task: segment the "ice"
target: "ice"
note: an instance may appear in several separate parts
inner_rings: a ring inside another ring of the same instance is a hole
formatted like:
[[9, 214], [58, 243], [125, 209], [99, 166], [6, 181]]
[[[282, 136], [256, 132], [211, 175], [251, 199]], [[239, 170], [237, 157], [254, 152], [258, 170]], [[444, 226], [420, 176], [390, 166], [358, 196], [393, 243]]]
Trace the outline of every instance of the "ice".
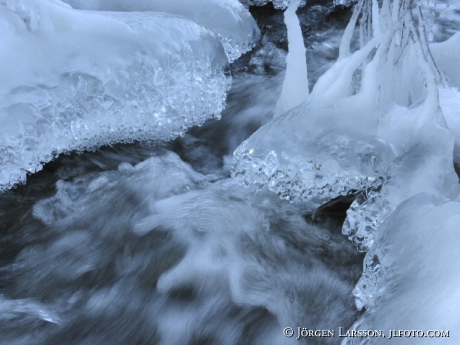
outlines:
[[434, 43], [430, 45], [430, 49], [432, 53], [437, 65], [439, 69], [445, 73], [450, 83], [458, 89], [460, 90], [460, 61], [456, 58], [460, 53], [460, 32], [458, 32], [444, 42], [438, 43]]
[[230, 61], [231, 62], [252, 48], [260, 36], [259, 28], [250, 14], [237, 0], [162, 0], [160, 1], [140, 0], [63, 0], [75, 8], [88, 10], [107, 11], [121, 11], [125, 12], [142, 11], [164, 12], [183, 16], [188, 18], [218, 35], [221, 40]]
[[307, 73], [306, 50], [304, 45], [302, 33], [296, 12], [301, 0], [293, 0], [284, 14], [284, 21], [287, 28], [288, 42], [287, 68], [285, 73], [285, 77], [281, 94], [276, 107], [274, 117], [276, 117], [297, 106], [304, 102], [307, 98], [309, 89]]
[[207, 30], [189, 20], [174, 15], [149, 12], [100, 12], [94, 13], [75, 10], [58, 1], [21, 0], [13, 2], [0, 2], [2, 48], [0, 52], [1, 71], [0, 100], [0, 191], [11, 187], [16, 183], [25, 181], [26, 175], [40, 170], [43, 163], [62, 153], [96, 148], [102, 145], [137, 140], [168, 140], [183, 134], [189, 126], [202, 124], [207, 118], [218, 117], [224, 105], [229, 82], [224, 72], [228, 62], [219, 40]]
[[[339, 195], [355, 194], [356, 198], [349, 209], [342, 231], [360, 251], [367, 252], [361, 278], [353, 291], [357, 308], [366, 311], [352, 328], [356, 330], [425, 329], [455, 329], [453, 311], [441, 315], [449, 300], [451, 305], [458, 305], [459, 295], [450, 287], [459, 279], [453, 264], [459, 258], [454, 249], [460, 239], [457, 233], [460, 205], [456, 202], [460, 189], [458, 177], [454, 170], [454, 159], [458, 163], [460, 94], [458, 88], [458, 57], [459, 33], [441, 43], [429, 44], [430, 36], [425, 20], [426, 12], [419, 3], [408, 1], [362, 1], [358, 2], [351, 20], [343, 35], [337, 62], [319, 79], [305, 102], [268, 122], [235, 150], [232, 175], [243, 184], [266, 187], [288, 201], [305, 200], [325, 203]], [[378, 338], [346, 338], [344, 344], [382, 344], [388, 341]], [[359, 21], [360, 47], [353, 45], [357, 19]], [[421, 338], [409, 338], [415, 344], [421, 343]], [[409, 344], [408, 338], [402, 338], [399, 343]], [[428, 343], [432, 338], [422, 338]]]
[[[417, 134], [408, 145], [409, 149], [395, 160], [379, 183], [371, 188], [353, 202], [349, 210], [342, 231], [357, 246], [360, 251], [366, 252], [375, 244], [375, 235], [380, 232], [379, 226], [401, 202], [419, 193], [442, 194], [447, 198], [454, 199], [459, 193], [458, 178], [453, 167], [453, 154], [454, 140], [453, 136], [448, 130], [433, 123], [429, 123], [422, 127]], [[365, 305], [368, 303], [360, 302]]]
[[[357, 339], [349, 338], [344, 340], [342, 344], [387, 344], [389, 335], [388, 330], [443, 330], [450, 331], [450, 337], [436, 338], [414, 336], [389, 339], [397, 344], [458, 344], [458, 337], [453, 334], [458, 328], [458, 315], [456, 307], [460, 301], [460, 296], [456, 287], [460, 282], [458, 270], [460, 235], [458, 226], [460, 219], [460, 204], [439, 195], [420, 193], [401, 203], [388, 219], [384, 222], [379, 230], [378, 243], [366, 256], [363, 277], [358, 285], [368, 297], [367, 310], [353, 328], [358, 329], [378, 329], [385, 330], [387, 338]], [[366, 277], [372, 277], [374, 284], [370, 286], [371, 281]]]
[[[280, 116], [261, 128], [235, 151], [235, 161], [232, 174], [244, 184], [266, 185], [285, 200], [314, 199], [326, 201], [338, 196], [374, 187], [377, 180], [384, 177], [392, 160], [409, 149], [408, 143], [425, 124], [434, 121], [440, 125], [457, 124], [456, 115], [452, 105], [448, 106], [451, 110], [443, 114], [439, 88], [449, 88], [443, 74], [432, 59], [423, 29], [416, 26], [415, 16], [423, 18], [421, 12], [395, 9], [392, 16], [388, 2], [380, 9], [375, 2], [365, 6], [362, 0], [355, 7], [355, 12], [343, 36], [338, 61], [317, 82], [308, 98], [304, 103]], [[354, 27], [360, 13], [367, 13], [364, 17], [369, 23], [369, 32], [361, 32], [361, 48], [351, 53], [350, 49]], [[444, 45], [449, 48], [456, 42], [454, 37]], [[397, 113], [401, 124], [394, 125]], [[371, 25], [377, 21], [374, 17], [379, 17], [378, 25]], [[419, 37], [415, 41], [408, 37]]]

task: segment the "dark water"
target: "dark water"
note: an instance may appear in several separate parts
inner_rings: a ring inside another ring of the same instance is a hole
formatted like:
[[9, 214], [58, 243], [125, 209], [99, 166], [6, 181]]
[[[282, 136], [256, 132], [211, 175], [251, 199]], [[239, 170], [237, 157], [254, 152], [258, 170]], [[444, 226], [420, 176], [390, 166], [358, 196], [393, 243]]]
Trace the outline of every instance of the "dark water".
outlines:
[[[283, 336], [284, 327], [335, 330], [351, 326], [358, 316], [351, 292], [362, 271], [362, 256], [341, 233], [341, 226], [349, 200], [340, 200], [316, 209], [320, 205], [287, 203], [268, 191], [239, 186], [229, 178], [232, 152], [240, 143], [271, 118], [281, 86], [287, 45], [282, 13], [269, 6], [251, 9], [264, 35], [260, 44], [232, 66], [233, 86], [221, 121], [210, 121], [203, 126], [191, 129], [184, 137], [166, 144], [142, 143], [104, 147], [96, 152], [63, 156], [46, 165], [43, 171], [29, 177], [27, 184], [0, 195], [0, 344], [217, 344], [339, 344], [340, 338], [312, 338], [297, 340]], [[339, 29], [344, 27], [349, 15], [347, 11], [313, 3], [299, 12], [307, 46], [310, 83], [314, 82], [336, 57]]]

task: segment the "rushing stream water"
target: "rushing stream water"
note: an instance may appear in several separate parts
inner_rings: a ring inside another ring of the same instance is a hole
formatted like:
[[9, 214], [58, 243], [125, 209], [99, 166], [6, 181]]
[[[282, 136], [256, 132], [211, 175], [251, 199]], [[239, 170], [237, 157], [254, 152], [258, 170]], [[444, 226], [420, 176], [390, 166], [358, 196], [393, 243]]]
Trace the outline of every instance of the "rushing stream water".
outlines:
[[[332, 344], [377, 341], [371, 338], [345, 339], [337, 335], [351, 328], [382, 329], [387, 335], [390, 323], [378, 324], [371, 312], [385, 320], [399, 312], [382, 304], [381, 294], [393, 292], [403, 306], [398, 283], [378, 290], [382, 281], [392, 282], [393, 268], [399, 269], [398, 259], [385, 259], [389, 243], [417, 243], [408, 238], [387, 239], [405, 220], [405, 206], [418, 218], [433, 205], [440, 207], [457, 196], [458, 179], [452, 169], [454, 140], [437, 127], [422, 127], [409, 144], [401, 139], [413, 123], [411, 115], [423, 101], [414, 99], [401, 130], [378, 132], [382, 139], [374, 140], [356, 133], [357, 142], [340, 135], [331, 126], [313, 138], [319, 146], [311, 149], [322, 174], [319, 193], [316, 178], [307, 197], [304, 190], [296, 191], [292, 182], [287, 188], [283, 179], [294, 178], [281, 165], [294, 164], [285, 153], [302, 154], [312, 146], [292, 128], [304, 126], [307, 122], [291, 124], [303, 107], [270, 123], [282, 90], [288, 44], [282, 11], [271, 4], [249, 8], [261, 31], [256, 47], [229, 65], [232, 82], [220, 120], [212, 119], [185, 132], [184, 128], [166, 127], [181, 137], [164, 142], [147, 139], [141, 135], [118, 140], [117, 134], [129, 129], [116, 127], [116, 122], [102, 125], [113, 133], [100, 140], [102, 147], [90, 152], [71, 152], [95, 146], [73, 140], [66, 149], [67, 137], [51, 144], [54, 154], [66, 152], [44, 165], [42, 170], [27, 176], [27, 183], [10, 188], [10, 175], [0, 180], [0, 248], [0, 345], [64, 344], [106, 345], [235, 345]], [[312, 1], [297, 11], [307, 51], [308, 84], [314, 98], [327, 78], [319, 79], [338, 59], [341, 36], [354, 10], [327, 2]], [[359, 152], [360, 174], [368, 173], [367, 160], [389, 175], [343, 178], [348, 182], [338, 189], [327, 180], [331, 165], [321, 148], [336, 145], [331, 152], [349, 163], [347, 172], [353, 171], [355, 162], [346, 155]], [[210, 88], [197, 79], [195, 97], [201, 97], [203, 105], [184, 105], [184, 111], [219, 108], [220, 93], [229, 83], [215, 70], [205, 77], [212, 81]], [[124, 112], [125, 105], [99, 110], [93, 98], [96, 83], [80, 75], [78, 84], [58, 84], [55, 90], [79, 90], [82, 82], [88, 83], [85, 101], [98, 112]], [[460, 29], [449, 7], [439, 17], [434, 39], [442, 42]], [[444, 109], [456, 109], [456, 96], [440, 92], [445, 119], [455, 130], [457, 122]], [[434, 344], [456, 344], [460, 323], [449, 318], [450, 338], [432, 340]], [[297, 327], [336, 332], [334, 337], [314, 335], [297, 339]], [[3, 164], [19, 182], [25, 172], [14, 167], [23, 156]], [[0, 1], [0, 10], [17, 12], [33, 30], [33, 21], [8, 3]], [[236, 57], [233, 47], [225, 46], [225, 31], [220, 33], [229, 60]], [[361, 107], [337, 102], [332, 108], [353, 111]], [[225, 50], [221, 50], [206, 63], [219, 65]], [[198, 23], [211, 29], [216, 23], [191, 16]], [[95, 1], [92, 10], [112, 6], [108, 1]], [[250, 147], [261, 148], [252, 155], [269, 155], [249, 161]], [[208, 51], [217, 44], [202, 31]], [[312, 118], [310, 131], [322, 128], [323, 122]], [[134, 28], [142, 16], [122, 19]], [[49, 129], [41, 129], [45, 136], [61, 128], [53, 122]], [[457, 216], [455, 205], [438, 219]], [[58, 91], [48, 91], [49, 103], [61, 97]], [[322, 103], [328, 103], [336, 84], [332, 83]], [[456, 283], [460, 278], [439, 276], [439, 281]], [[445, 196], [416, 196], [417, 192], [435, 192]], [[392, 339], [395, 344], [408, 344], [416, 339]], [[176, 103], [187, 95], [173, 89]], [[403, 179], [407, 169], [421, 178]], [[288, 338], [282, 330], [292, 326], [295, 335]], [[421, 324], [406, 323], [419, 330], [428, 324], [417, 319]], [[439, 166], [425, 174], [422, 164]], [[373, 255], [374, 265], [366, 255], [363, 274], [363, 259], [367, 250]], [[352, 51], [359, 50], [357, 37], [351, 41]], [[454, 291], [445, 301], [459, 302]], [[437, 309], [427, 302], [426, 316]], [[72, 6], [84, 8], [81, 1], [68, 1]], [[19, 90], [35, 100], [38, 93]], [[312, 109], [329, 114], [312, 101]], [[391, 112], [381, 123], [393, 123]], [[428, 251], [427, 258], [436, 262], [437, 256]], [[387, 232], [376, 232], [382, 221]], [[431, 325], [433, 330], [445, 326], [442, 322]], [[368, 124], [351, 119], [351, 126]], [[405, 199], [415, 194], [415, 205]], [[159, 5], [162, 12], [177, 11]], [[377, 290], [366, 290], [373, 281]], [[459, 239], [454, 229], [449, 238]], [[135, 109], [143, 104], [141, 94]], [[276, 158], [276, 167], [266, 160]], [[145, 120], [139, 115], [139, 129]], [[423, 156], [421, 164], [412, 159]], [[24, 157], [29, 157], [30, 149], [25, 149]], [[157, 20], [170, 20], [166, 14]], [[455, 72], [449, 78], [456, 84]], [[360, 93], [354, 89], [356, 103]], [[352, 78], [359, 79], [360, 69]], [[415, 221], [406, 223], [409, 230]], [[154, 135], [163, 128], [152, 129]], [[159, 139], [170, 139], [169, 133]]]

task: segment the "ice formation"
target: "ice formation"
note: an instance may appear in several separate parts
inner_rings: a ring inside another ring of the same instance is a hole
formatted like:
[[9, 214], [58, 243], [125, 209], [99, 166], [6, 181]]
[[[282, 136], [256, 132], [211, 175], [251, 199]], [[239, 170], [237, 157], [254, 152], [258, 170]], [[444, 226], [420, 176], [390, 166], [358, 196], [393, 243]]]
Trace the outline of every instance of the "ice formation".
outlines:
[[[459, 81], [459, 32], [443, 43], [430, 44], [431, 36], [425, 17], [430, 8], [421, 2], [360, 0], [356, 3], [352, 18], [343, 35], [337, 63], [318, 80], [306, 102], [278, 117], [262, 127], [234, 152], [233, 176], [245, 184], [254, 184], [275, 191], [282, 199], [327, 201], [339, 195], [358, 193], [348, 212], [343, 231], [360, 251], [367, 252], [362, 276], [354, 291], [358, 308], [367, 310], [353, 329], [397, 329], [426, 328], [454, 329], [448, 316], [437, 317], [429, 314], [441, 310], [439, 297], [419, 307], [415, 298], [429, 299], [437, 290], [430, 286], [430, 273], [440, 279], [440, 291], [444, 291], [457, 304], [459, 296], [448, 289], [453, 272], [451, 263], [458, 258], [451, 249], [452, 241], [458, 245], [458, 234], [454, 225], [459, 213], [458, 203], [450, 201], [456, 198], [459, 192], [458, 178], [453, 167], [453, 160], [458, 161], [460, 104]], [[344, 339], [343, 344], [379, 344], [387, 340], [365, 338]], [[439, 248], [446, 263], [447, 274], [435, 272], [444, 263], [434, 254]], [[410, 306], [401, 317], [394, 318], [395, 312], [405, 303]], [[354, 44], [356, 31], [359, 31], [359, 48]], [[446, 238], [446, 248], [440, 238]], [[415, 210], [419, 204], [424, 211]]]
[[[460, 219], [460, 203], [438, 195], [419, 193], [400, 204], [380, 227], [376, 240], [378, 244], [367, 253], [364, 264], [364, 273], [358, 285], [367, 298], [365, 305], [367, 310], [352, 328], [358, 330], [378, 329], [385, 330], [387, 338], [348, 338], [343, 341], [342, 345], [363, 344], [386, 344], [390, 341], [400, 344], [458, 344], [458, 337], [454, 334], [458, 329], [458, 311], [456, 307], [460, 301], [460, 296], [457, 287], [460, 282], [458, 271], [458, 247], [460, 240], [458, 224]], [[450, 331], [450, 337], [437, 338], [421, 335], [388, 339], [389, 335], [388, 330], [437, 330]]]
[[[399, 14], [398, 3], [392, 8], [395, 13], [391, 14], [389, 1], [385, 2], [381, 9], [372, 7], [368, 14], [368, 2], [360, 1], [342, 39], [339, 58], [334, 66], [318, 80], [306, 102], [282, 115], [261, 128], [235, 151], [235, 160], [233, 175], [244, 183], [266, 185], [282, 197], [290, 200], [311, 198], [330, 199], [336, 196], [372, 187], [377, 179], [384, 177], [391, 161], [406, 150], [408, 142], [425, 123], [434, 121], [444, 126], [448, 124], [458, 127], [457, 112], [451, 104], [443, 114], [440, 109], [443, 104], [455, 103], [456, 96], [438, 97], [448, 88], [444, 72], [454, 81], [457, 72], [444, 71], [440, 73], [431, 56], [423, 30], [417, 27], [409, 8], [403, 6]], [[356, 22], [362, 11], [365, 15], [360, 16], [361, 48], [351, 53], [352, 38]], [[398, 135], [394, 135], [395, 117], [402, 123], [397, 125]], [[456, 41], [454, 37], [445, 45], [454, 46]], [[378, 25], [371, 25], [377, 21], [373, 17], [379, 17]]]
[[[319, 79], [306, 101], [269, 121], [236, 150], [232, 175], [240, 182], [273, 190], [283, 199], [302, 202], [289, 204], [273, 198], [273, 193], [238, 188], [232, 179], [211, 183], [171, 152], [161, 152], [134, 166], [123, 162], [116, 171], [88, 174], [56, 183], [56, 194], [35, 204], [32, 214], [46, 225], [48, 245], [34, 243], [20, 253], [8, 270], [15, 273], [15, 289], [41, 294], [55, 294], [48, 281], [64, 282], [66, 288], [88, 273], [114, 274], [115, 284], [94, 287], [88, 296], [72, 295], [64, 304], [79, 303], [82, 318], [91, 323], [98, 317], [121, 311], [134, 323], [137, 317], [169, 344], [206, 338], [212, 333], [210, 317], [221, 331], [210, 338], [220, 344], [237, 344], [247, 337], [247, 325], [264, 324], [266, 332], [248, 335], [265, 343], [287, 344], [297, 341], [285, 338], [278, 328], [304, 320], [321, 328], [325, 315], [317, 317], [306, 308], [318, 302], [318, 310], [342, 314], [351, 323], [355, 320], [350, 287], [335, 269], [348, 254], [322, 230], [306, 223], [302, 216], [306, 204], [324, 202], [341, 195], [356, 195], [341, 231], [362, 251], [366, 252], [363, 273], [354, 290], [355, 304], [363, 313], [353, 329], [458, 329], [459, 277], [457, 270], [460, 214], [459, 183], [452, 164], [460, 161], [460, 65], [460, 32], [441, 43], [430, 44], [432, 33], [421, 2], [409, 0], [359, 0], [341, 43], [337, 63]], [[90, 10], [110, 9], [118, 12], [76, 11], [56, 0], [0, 1], [2, 82], [0, 89], [0, 189], [8, 188], [60, 152], [95, 148], [100, 145], [142, 139], [169, 139], [181, 134], [188, 127], [220, 113], [228, 84], [223, 69], [229, 61], [249, 47], [246, 40], [257, 36], [250, 21], [236, 15], [241, 8], [229, 1], [173, 2], [67, 1]], [[11, 319], [23, 316], [58, 324], [66, 310], [57, 311], [27, 299], [8, 300], [0, 297], [0, 304]], [[229, 36], [219, 29], [221, 17], [201, 15], [206, 4], [215, 15], [222, 4], [230, 4], [228, 19], [243, 27], [241, 36], [235, 36], [228, 22]], [[189, 290], [199, 299], [182, 308], [169, 301]], [[387, 338], [345, 338], [343, 344], [387, 344]], [[295, 24], [292, 11], [299, 1], [273, 1], [276, 8], [291, 6], [289, 23]], [[320, 255], [327, 246], [334, 247], [333, 259], [312, 257], [305, 247]], [[432, 338], [399, 338], [403, 344], [434, 343]], [[253, 323], [240, 321], [262, 306], [263, 315]], [[130, 253], [130, 246], [147, 247], [143, 252]], [[154, 8], [170, 14], [135, 11]], [[458, 338], [442, 339], [442, 344], [458, 343]], [[268, 1], [249, 0], [245, 4], [259, 5]], [[176, 16], [183, 10], [194, 21]], [[140, 306], [144, 301], [139, 296], [147, 296], [151, 304]], [[236, 319], [222, 314], [238, 312]]]
[[288, 36], [288, 54], [286, 59], [287, 65], [282, 91], [276, 107], [274, 117], [276, 117], [297, 106], [304, 102], [308, 95], [309, 89], [308, 82], [306, 58], [306, 50], [304, 45], [302, 33], [296, 12], [301, 0], [293, 0], [284, 14], [284, 21], [287, 28]]
[[164, 12], [183, 16], [188, 18], [218, 35], [221, 40], [230, 61], [231, 62], [252, 48], [254, 44], [259, 38], [260, 34], [259, 29], [249, 12], [236, 0], [166, 0], [160, 1], [138, 0], [63, 0], [75, 8], [88, 10], [107, 11], [121, 11], [126, 12], [137, 11], [146, 12], [144, 11]]
[[61, 153], [91, 149], [107, 144], [137, 140], [169, 140], [182, 134], [190, 126], [203, 123], [207, 118], [218, 117], [224, 105], [229, 82], [224, 70], [228, 63], [221, 44], [212, 33], [190, 20], [170, 14], [147, 12], [90, 12], [75, 10], [60, 1], [21, 0], [10, 2], [0, 1], [2, 47], [0, 57], [2, 67], [0, 93], [0, 117], [2, 125], [0, 132], [0, 191], [25, 180], [26, 175], [40, 170], [41, 165]]

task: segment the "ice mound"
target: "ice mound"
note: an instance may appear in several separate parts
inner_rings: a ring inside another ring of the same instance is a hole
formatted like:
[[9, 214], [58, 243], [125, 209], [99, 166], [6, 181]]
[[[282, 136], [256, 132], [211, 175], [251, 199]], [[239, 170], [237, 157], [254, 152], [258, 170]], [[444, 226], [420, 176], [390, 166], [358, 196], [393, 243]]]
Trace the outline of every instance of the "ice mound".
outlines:
[[[265, 185], [286, 200], [309, 199], [329, 200], [337, 196], [378, 187], [378, 180], [384, 178], [389, 168], [391, 161], [408, 150], [410, 141], [416, 136], [417, 131], [427, 123], [433, 121], [443, 126], [458, 128], [458, 110], [454, 109], [457, 102], [445, 74], [455, 82], [457, 71], [446, 62], [439, 69], [433, 60], [423, 29], [416, 25], [417, 11], [409, 15], [409, 9], [389, 11], [390, 5], [372, 7], [372, 12], [361, 0], [356, 6], [354, 14], [343, 35], [338, 60], [317, 82], [312, 91], [303, 104], [274, 119], [262, 127], [235, 151], [232, 175], [245, 184]], [[352, 41], [355, 24], [362, 12], [360, 48], [354, 51]], [[456, 49], [457, 36], [442, 44], [443, 48]], [[452, 58], [439, 53], [436, 57], [448, 61]]]
[[[318, 119], [315, 115], [316, 109], [309, 109], [303, 106], [299, 106], [287, 115], [274, 120], [257, 132], [248, 140], [238, 147], [234, 154], [235, 161], [231, 175], [244, 184], [267, 185], [269, 189], [279, 194], [280, 198], [292, 201], [310, 199], [321, 201], [329, 200], [340, 195], [346, 195], [351, 192], [367, 188], [374, 184], [380, 175], [387, 167], [387, 163], [395, 157], [392, 150], [383, 142], [371, 136], [357, 133], [353, 136], [346, 135], [338, 128], [319, 128], [314, 126]], [[336, 112], [332, 109], [321, 109], [331, 111], [330, 115], [336, 117], [340, 116], [340, 112]], [[277, 133], [273, 136], [267, 135], [269, 131]], [[356, 108], [351, 108], [350, 111], [360, 111]]]
[[161, 12], [169, 13], [183, 16], [188, 18], [218, 35], [221, 40], [230, 61], [231, 62], [239, 57], [244, 53], [252, 49], [253, 46], [260, 37], [260, 32], [258, 27], [251, 15], [237, 0], [164, 0], [160, 1], [140, 0], [63, 0], [73, 7], [79, 9], [103, 11], [120, 11], [127, 12], [138, 11], [142, 12], [146, 11]]
[[2, 48], [0, 52], [1, 71], [0, 100], [0, 191], [25, 180], [27, 174], [40, 170], [43, 163], [49, 161], [58, 154], [76, 150], [94, 149], [102, 145], [137, 140], [169, 140], [182, 134], [189, 126], [202, 124], [207, 118], [218, 117], [224, 106], [229, 81], [224, 72], [228, 62], [219, 40], [207, 30], [192, 21], [172, 15], [149, 12], [114, 13], [108, 12], [93, 13], [74, 10], [59, 1], [22, 0], [13, 2], [0, 1], [0, 34], [2, 38]]
[[378, 135], [379, 110], [376, 104], [379, 89], [374, 79], [376, 64], [369, 64], [363, 73], [362, 90], [354, 95], [349, 95], [354, 72], [374, 47], [375, 42], [371, 42], [361, 50], [341, 59], [319, 79], [306, 102], [281, 115], [262, 127], [234, 152], [235, 161], [231, 175], [246, 184], [268, 185], [268, 188], [279, 194], [282, 199], [292, 200], [315, 199], [325, 201], [341, 195], [371, 187], [387, 168], [389, 162], [396, 157], [394, 148]]
[[379, 229], [378, 244], [367, 253], [364, 264], [364, 273], [359, 284], [366, 292], [368, 297], [366, 305], [367, 310], [355, 324], [354, 329], [369, 330], [385, 330], [387, 338], [345, 338], [343, 345], [360, 344], [388, 344], [388, 330], [443, 330], [452, 332], [450, 337], [437, 338], [420, 336], [392, 338], [398, 344], [458, 344], [458, 338], [452, 334], [458, 327], [458, 311], [456, 307], [460, 301], [460, 296], [457, 287], [460, 282], [458, 267], [460, 236], [458, 225], [460, 220], [460, 204], [439, 195], [420, 193], [400, 204]]
[[[365, 252], [374, 246], [376, 234], [380, 232], [379, 226], [393, 211], [403, 201], [419, 193], [441, 194], [448, 198], [453, 199], [459, 194], [458, 178], [453, 167], [453, 154], [454, 140], [453, 136], [448, 130], [433, 123], [429, 123], [422, 127], [409, 145], [410, 149], [392, 162], [385, 175], [377, 184], [363, 193], [352, 203], [343, 226], [342, 232], [357, 246], [358, 250]], [[355, 291], [359, 300], [363, 299], [361, 292]], [[363, 301], [358, 301], [361, 306], [368, 304]], [[369, 282], [364, 285], [370, 286]]]

